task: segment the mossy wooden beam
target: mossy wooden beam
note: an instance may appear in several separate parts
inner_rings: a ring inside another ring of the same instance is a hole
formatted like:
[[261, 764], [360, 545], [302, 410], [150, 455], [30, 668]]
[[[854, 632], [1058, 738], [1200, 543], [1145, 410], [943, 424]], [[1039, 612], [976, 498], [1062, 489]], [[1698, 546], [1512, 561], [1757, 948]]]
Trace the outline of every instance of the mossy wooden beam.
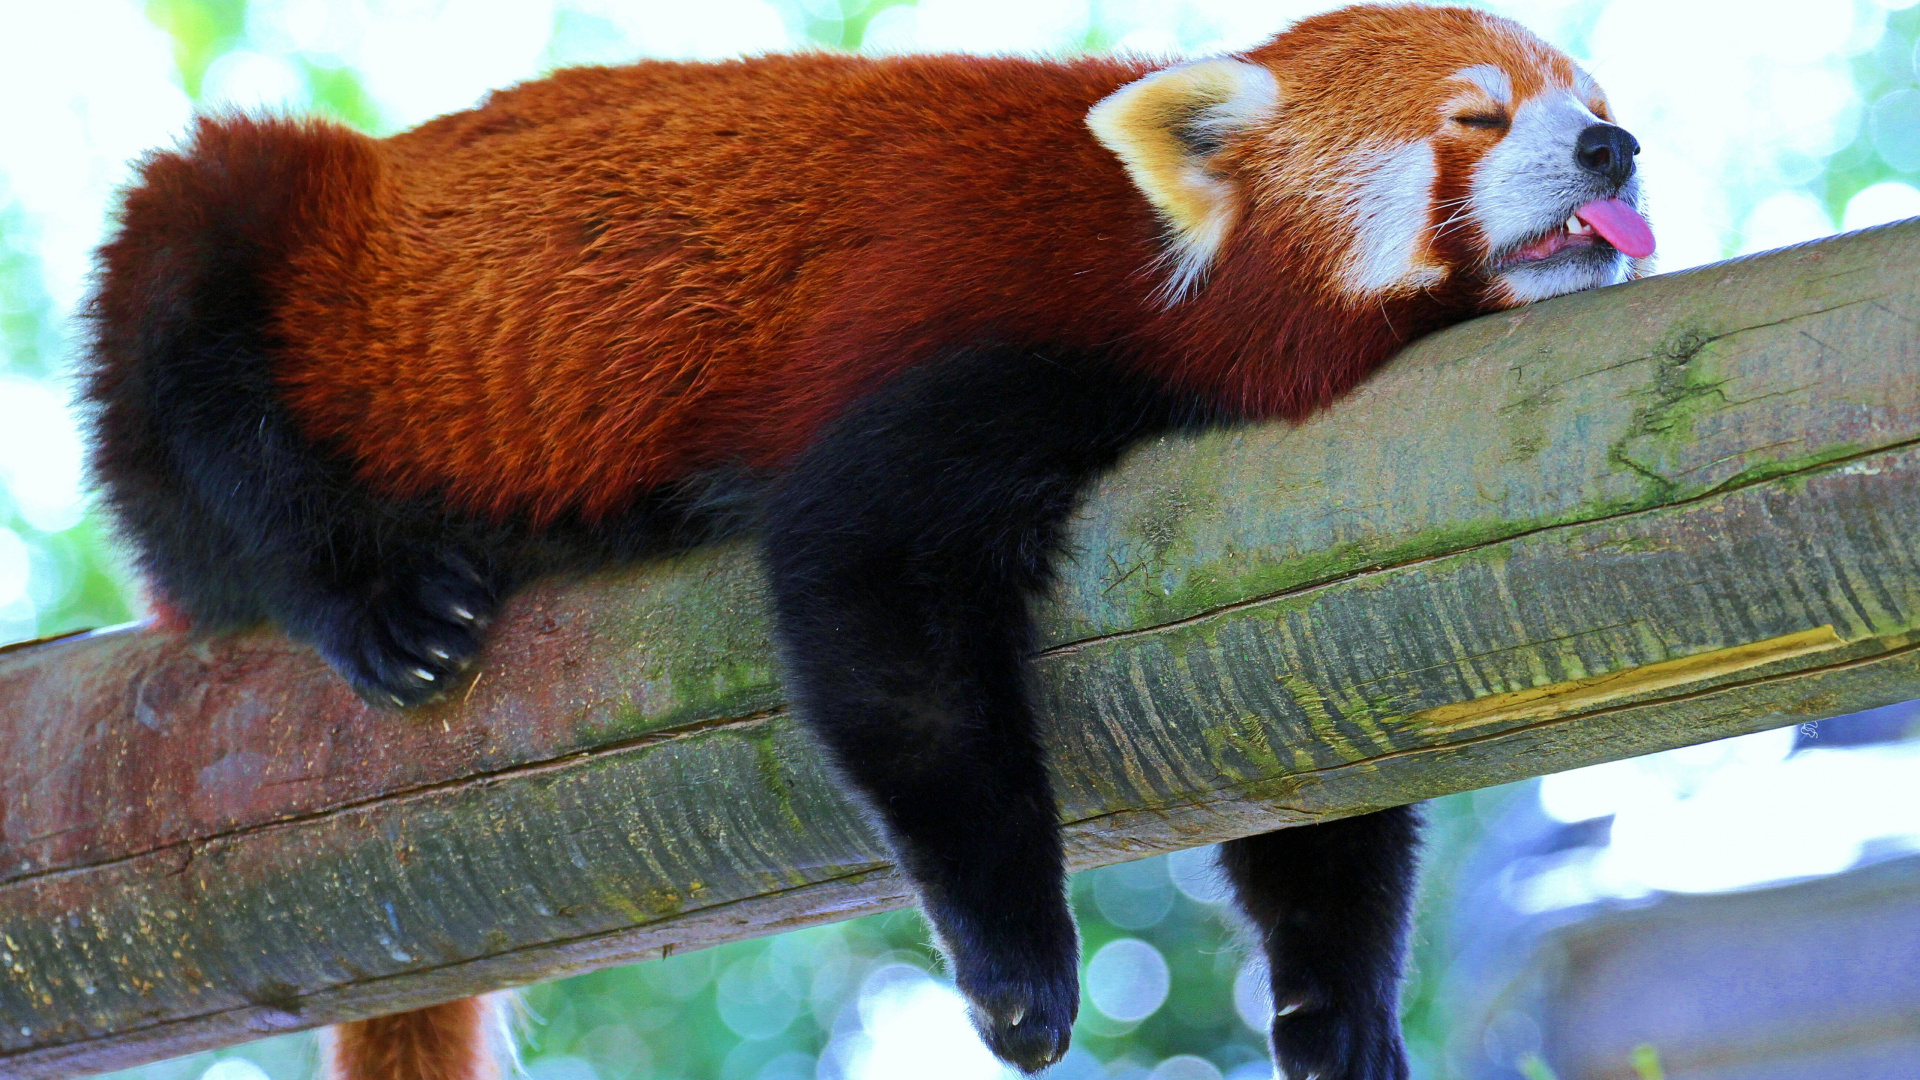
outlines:
[[[1076, 559], [1046, 616], [1040, 687], [1075, 866], [1085, 867], [1920, 696], [1920, 221], [1492, 316], [1417, 343], [1356, 396], [1305, 426], [1250, 429], [1146, 446], [1102, 486], [1076, 522]], [[0, 661], [0, 1074], [63, 1077], [878, 910], [907, 899], [876, 837], [831, 781], [782, 702], [750, 551], [731, 546], [597, 580], [539, 586], [512, 603], [477, 678], [447, 704], [403, 715], [366, 711], [309, 652], [266, 633], [207, 640], [125, 629], [17, 648]]]

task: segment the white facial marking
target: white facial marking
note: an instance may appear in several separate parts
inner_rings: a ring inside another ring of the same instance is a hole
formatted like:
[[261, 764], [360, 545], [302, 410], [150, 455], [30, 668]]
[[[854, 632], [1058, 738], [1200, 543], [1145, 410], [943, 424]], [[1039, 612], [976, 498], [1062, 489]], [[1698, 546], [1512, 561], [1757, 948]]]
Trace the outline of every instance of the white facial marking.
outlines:
[[[1641, 188], [1637, 175], [1616, 192], [1580, 166], [1573, 153], [1580, 134], [1591, 125], [1604, 122], [1589, 109], [1573, 87], [1549, 87], [1515, 109], [1508, 134], [1477, 164], [1469, 196], [1472, 215], [1480, 226], [1491, 253], [1498, 256], [1566, 224], [1570, 212], [1596, 198], [1617, 197], [1638, 206]], [[1497, 275], [1496, 285], [1513, 302], [1527, 302], [1623, 280], [1629, 265], [1623, 254], [1606, 263], [1592, 260], [1558, 260], [1545, 265], [1519, 265]]]
[[1471, 83], [1481, 89], [1496, 103], [1503, 107], [1511, 107], [1513, 100], [1512, 80], [1505, 70], [1493, 64], [1482, 64], [1463, 68], [1450, 78]]
[[1347, 163], [1356, 180], [1344, 194], [1344, 212], [1353, 229], [1354, 244], [1341, 276], [1349, 290], [1368, 295], [1432, 287], [1445, 278], [1445, 269], [1426, 258], [1425, 239], [1436, 174], [1435, 156], [1431, 143], [1420, 141], [1357, 153]]
[[1610, 271], [1598, 276], [1592, 266], [1569, 263], [1550, 266], [1520, 267], [1501, 274], [1497, 280], [1501, 293], [1513, 303], [1529, 303], [1622, 281], [1626, 275], [1624, 271]]
[[1600, 122], [1568, 89], [1546, 89], [1516, 109], [1508, 134], [1482, 160], [1475, 171], [1472, 193], [1474, 209], [1492, 248], [1497, 251], [1538, 235], [1549, 224], [1561, 221], [1573, 198], [1591, 188], [1591, 180], [1579, 169], [1572, 152], [1580, 133], [1589, 125]]

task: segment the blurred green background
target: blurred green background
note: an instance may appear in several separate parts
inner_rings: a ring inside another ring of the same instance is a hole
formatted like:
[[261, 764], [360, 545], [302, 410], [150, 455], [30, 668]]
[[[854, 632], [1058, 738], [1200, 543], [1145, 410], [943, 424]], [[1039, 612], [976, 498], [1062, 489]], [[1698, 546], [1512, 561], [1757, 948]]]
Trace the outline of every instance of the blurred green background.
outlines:
[[[177, 136], [194, 107], [320, 112], [378, 134], [472, 102], [483, 91], [565, 64], [787, 48], [1202, 52], [1251, 44], [1320, 4], [1098, 0], [715, 0], [704, 4], [594, 0], [491, 4], [449, 0], [90, 0], [33, 7], [11, 0], [0, 8], [0, 88], [8, 99], [0, 160], [0, 643], [126, 621], [142, 610], [137, 590], [87, 502], [68, 372], [80, 341], [88, 252], [103, 234], [128, 160]], [[1639, 137], [1668, 270], [1920, 212], [1920, 89], [1914, 54], [1920, 11], [1901, 2], [1735, 3], [1730, 0], [1515, 0], [1490, 6], [1521, 18], [1594, 68]], [[918, 915], [901, 911], [542, 985], [525, 993], [518, 1028], [527, 1071], [539, 1080], [819, 1080], [1001, 1075], [968, 1033]], [[1061, 1079], [1246, 1080], [1267, 1076], [1258, 989], [1225, 922], [1206, 850], [1083, 873], [1074, 882], [1089, 996]], [[1459, 1076], [1457, 957], [1474, 912], [1463, 909], [1500, 823], [1554, 804], [1536, 781], [1433, 803], [1429, 865], [1406, 1019], [1420, 1077]], [[308, 1033], [129, 1071], [145, 1080], [305, 1080], [317, 1067], [316, 1039]], [[1668, 886], [1653, 869], [1634, 879], [1591, 879], [1561, 907]], [[1540, 1076], [1525, 1046], [1496, 1052], [1509, 1065]], [[1794, 749], [1768, 742], [1761, 757], [1785, 762]], [[1682, 763], [1695, 771], [1724, 767], [1725, 755]], [[1641, 765], [1662, 777], [1680, 766]]]

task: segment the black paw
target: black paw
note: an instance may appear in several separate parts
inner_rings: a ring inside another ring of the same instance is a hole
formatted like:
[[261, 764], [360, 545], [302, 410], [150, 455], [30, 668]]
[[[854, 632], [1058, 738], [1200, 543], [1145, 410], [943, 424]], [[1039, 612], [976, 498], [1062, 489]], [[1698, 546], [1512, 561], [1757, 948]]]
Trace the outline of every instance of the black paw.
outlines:
[[427, 703], [447, 692], [478, 655], [484, 633], [498, 608], [499, 591], [485, 575], [464, 560], [450, 555], [430, 570], [380, 582], [339, 621], [333, 633], [323, 633], [315, 644], [364, 700], [381, 707], [411, 707]]
[[1028, 976], [974, 981], [963, 974], [957, 983], [969, 1001], [971, 1020], [984, 1042], [995, 1055], [1025, 1072], [1035, 1073], [1059, 1061], [1067, 1052], [1078, 1007], [1078, 978], [1070, 960], [1063, 977]]
[[1348, 1002], [1311, 992], [1277, 994], [1271, 1041], [1280, 1075], [1288, 1080], [1408, 1080], [1409, 1068], [1397, 1017], [1391, 1005], [1367, 1001], [1363, 994]]

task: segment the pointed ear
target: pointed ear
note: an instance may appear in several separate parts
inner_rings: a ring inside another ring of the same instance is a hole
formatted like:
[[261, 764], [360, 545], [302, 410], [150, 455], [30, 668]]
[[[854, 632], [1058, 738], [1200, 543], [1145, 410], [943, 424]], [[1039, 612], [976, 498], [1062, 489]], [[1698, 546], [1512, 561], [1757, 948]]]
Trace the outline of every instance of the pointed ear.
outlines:
[[1278, 89], [1270, 72], [1260, 65], [1225, 58], [1192, 62], [1158, 71], [1125, 85], [1095, 105], [1085, 119], [1097, 139], [1120, 159], [1130, 177], [1169, 226], [1174, 274], [1164, 288], [1167, 299], [1178, 300], [1203, 274], [1239, 215], [1240, 198], [1233, 186], [1210, 170], [1211, 158], [1235, 135], [1278, 108]]

